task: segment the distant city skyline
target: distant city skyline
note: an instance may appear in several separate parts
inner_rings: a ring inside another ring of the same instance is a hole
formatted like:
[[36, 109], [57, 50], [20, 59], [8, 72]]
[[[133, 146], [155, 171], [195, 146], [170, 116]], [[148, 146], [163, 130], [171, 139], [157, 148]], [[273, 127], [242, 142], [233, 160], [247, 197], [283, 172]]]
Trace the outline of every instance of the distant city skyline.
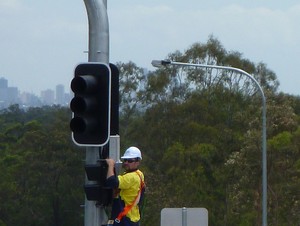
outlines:
[[42, 89], [39, 91], [37, 91], [27, 90], [23, 88], [24, 89], [20, 89], [16, 84], [12, 83], [9, 79], [2, 75], [2, 77], [0, 74], [0, 89], [1, 87], [1, 79], [3, 79], [7, 80], [7, 87], [17, 87], [20, 93], [21, 92], [31, 93], [35, 95], [40, 96], [42, 92], [50, 89], [51, 90], [56, 90], [57, 86], [63, 86], [65, 91], [67, 91], [65, 90], [70, 91], [66, 93], [71, 93], [71, 89], [68, 87], [66, 87], [66, 85], [59, 83], [53, 87], [49, 87]]
[[71, 93], [68, 88], [69, 92], [65, 92], [65, 86], [62, 84], [57, 84], [54, 89], [48, 88], [40, 92], [40, 94], [36, 94], [32, 92], [29, 92], [25, 90], [21, 90], [16, 86], [10, 86], [9, 80], [4, 77], [0, 77], [0, 109], [5, 108], [12, 104], [18, 104], [24, 107], [37, 107], [45, 105], [54, 105], [68, 106], [71, 99]]

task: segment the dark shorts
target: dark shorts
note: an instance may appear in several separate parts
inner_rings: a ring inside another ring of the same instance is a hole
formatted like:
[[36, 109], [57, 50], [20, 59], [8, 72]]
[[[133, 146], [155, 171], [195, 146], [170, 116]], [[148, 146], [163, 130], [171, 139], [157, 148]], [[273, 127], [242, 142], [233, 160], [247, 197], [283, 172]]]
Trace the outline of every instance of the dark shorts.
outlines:
[[130, 218], [124, 217], [123, 218], [120, 223], [114, 222], [113, 226], [139, 226], [139, 222], [133, 222], [128, 219]]

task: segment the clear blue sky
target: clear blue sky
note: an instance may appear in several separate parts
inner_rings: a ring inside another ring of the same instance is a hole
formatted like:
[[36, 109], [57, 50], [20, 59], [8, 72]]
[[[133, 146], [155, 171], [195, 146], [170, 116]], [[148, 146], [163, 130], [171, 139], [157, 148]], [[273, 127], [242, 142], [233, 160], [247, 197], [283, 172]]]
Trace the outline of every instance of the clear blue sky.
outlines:
[[[176, 1], [172, 0], [153, 0], [149, 1], [133, 0], [107, 0], [109, 21], [110, 39], [110, 62], [114, 63], [119, 61], [124, 62], [133, 61], [139, 66], [154, 70], [151, 65], [151, 59], [164, 59], [168, 54], [177, 50], [183, 51], [196, 42], [205, 43], [211, 33], [219, 40], [228, 51], [237, 51], [242, 53], [244, 57], [256, 63], [263, 62], [276, 73], [280, 83], [280, 90], [287, 93], [300, 95], [300, 73], [296, 66], [299, 64], [300, 46], [300, 2], [295, 0], [284, 1], [280, 0], [213, 0], [209, 1], [197, 0]], [[67, 90], [72, 77], [74, 68], [78, 63], [87, 61], [87, 54], [83, 52], [88, 50], [88, 30], [86, 10], [83, 0], [42, 1], [38, 0], [0, 0], [0, 76], [9, 79], [9, 86], [17, 86], [23, 91], [38, 93], [48, 88], [54, 89], [56, 84], [64, 84]]]

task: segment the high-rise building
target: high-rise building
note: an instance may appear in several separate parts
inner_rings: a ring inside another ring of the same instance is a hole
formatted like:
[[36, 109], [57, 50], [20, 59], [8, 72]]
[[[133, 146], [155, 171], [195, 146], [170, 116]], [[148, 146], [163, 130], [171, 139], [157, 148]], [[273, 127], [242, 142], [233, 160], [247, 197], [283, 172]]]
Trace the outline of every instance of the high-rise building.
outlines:
[[6, 88], [4, 89], [8, 88], [8, 80], [2, 77], [0, 79], [0, 89]]
[[56, 86], [56, 101], [55, 103], [59, 105], [63, 105], [62, 106], [66, 104], [65, 95], [65, 93], [64, 86], [60, 84]]
[[42, 106], [41, 99], [37, 96], [35, 94], [26, 92], [22, 92], [20, 95], [20, 99], [23, 106], [27, 107], [31, 106], [34, 107], [38, 107]]
[[54, 100], [54, 91], [50, 89], [48, 89], [41, 92], [41, 99], [43, 104], [46, 105], [53, 105], [55, 103]]
[[19, 95], [19, 91], [17, 87], [8, 87], [7, 90], [7, 98], [6, 100], [9, 105], [13, 104], [17, 104], [15, 103], [19, 104], [20, 102]]
[[1, 79], [0, 77], [0, 100], [3, 104], [4, 103], [7, 101], [7, 92], [8, 84], [8, 80], [6, 80], [6, 79], [2, 77]]
[[19, 96], [19, 92], [17, 87], [8, 87], [8, 80], [4, 78], [0, 78], [0, 96], [1, 108], [6, 107], [7, 107], [12, 104], [20, 103], [18, 96]]

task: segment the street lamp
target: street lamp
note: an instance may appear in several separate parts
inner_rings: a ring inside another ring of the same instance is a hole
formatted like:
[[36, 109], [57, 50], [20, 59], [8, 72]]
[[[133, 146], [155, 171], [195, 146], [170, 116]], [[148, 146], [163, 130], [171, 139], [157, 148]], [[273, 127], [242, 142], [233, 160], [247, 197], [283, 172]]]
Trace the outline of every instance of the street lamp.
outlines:
[[154, 60], [153, 59], [152, 64], [154, 67], [158, 67], [170, 65], [175, 65], [185, 67], [195, 67], [210, 68], [228, 70], [240, 73], [241, 74], [245, 75], [252, 80], [259, 90], [261, 95], [262, 101], [262, 226], [267, 226], [267, 160], [266, 129], [266, 99], [262, 88], [258, 82], [253, 76], [241, 69], [232, 67], [224, 66], [213, 65], [197, 64], [177, 62], [175, 62], [168, 60]]

